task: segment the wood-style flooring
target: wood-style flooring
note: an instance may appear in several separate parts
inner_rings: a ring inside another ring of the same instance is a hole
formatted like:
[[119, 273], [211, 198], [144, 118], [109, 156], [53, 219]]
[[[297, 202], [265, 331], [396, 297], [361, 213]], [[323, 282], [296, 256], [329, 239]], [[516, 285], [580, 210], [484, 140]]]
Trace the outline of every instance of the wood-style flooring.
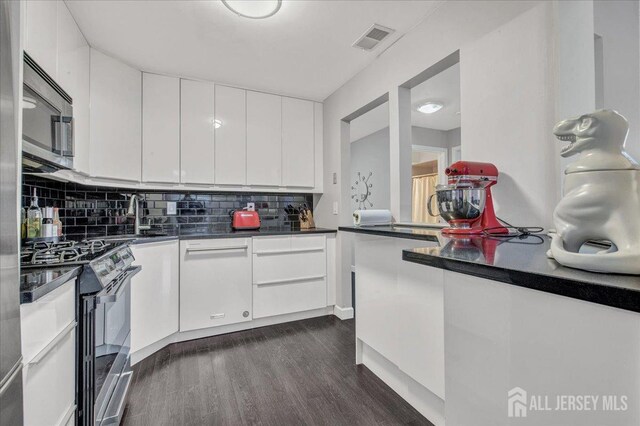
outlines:
[[333, 316], [325, 316], [175, 344], [169, 346], [134, 366], [134, 374], [122, 425], [129, 425], [421, 425], [432, 425], [428, 421], [364, 366], [355, 366], [355, 320], [342, 321]]

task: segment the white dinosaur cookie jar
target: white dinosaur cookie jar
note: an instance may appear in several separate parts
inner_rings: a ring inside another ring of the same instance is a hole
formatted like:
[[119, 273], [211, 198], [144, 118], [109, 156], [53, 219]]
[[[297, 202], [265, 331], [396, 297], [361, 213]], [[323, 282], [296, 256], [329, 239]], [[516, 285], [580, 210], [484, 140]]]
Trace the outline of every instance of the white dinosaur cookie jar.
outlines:
[[[547, 254], [563, 265], [590, 271], [629, 274], [640, 274], [640, 165], [623, 150], [628, 131], [628, 122], [623, 116], [612, 110], [601, 110], [559, 122], [553, 130], [558, 140], [570, 142], [560, 153], [564, 158], [578, 154], [578, 160], [569, 165], [565, 171], [564, 195], [554, 211], [553, 217], [556, 233], [552, 235], [551, 248]], [[589, 240], [606, 240], [613, 244], [609, 250], [593, 254], [579, 253], [580, 247]]]

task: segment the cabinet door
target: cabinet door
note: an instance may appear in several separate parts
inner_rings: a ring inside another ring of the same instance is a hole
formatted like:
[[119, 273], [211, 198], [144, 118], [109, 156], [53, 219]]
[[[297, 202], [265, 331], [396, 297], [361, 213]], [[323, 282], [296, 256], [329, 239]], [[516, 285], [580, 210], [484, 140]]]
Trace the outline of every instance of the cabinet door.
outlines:
[[314, 143], [314, 102], [284, 97], [282, 101], [282, 186], [313, 188], [315, 180]]
[[193, 81], [181, 79], [181, 86], [180, 100], [181, 104], [180, 135], [181, 183], [214, 184], [214, 87], [213, 83]]
[[180, 241], [180, 330], [185, 331], [249, 321], [252, 319], [252, 283], [251, 238], [234, 238], [228, 239]]
[[282, 97], [274, 95], [248, 91], [247, 96], [247, 184], [258, 186], [280, 186], [282, 182], [281, 176], [282, 132]]
[[63, 7], [62, 2], [46, 0], [30, 0], [26, 2], [26, 29], [24, 49], [55, 81], [58, 76], [57, 69], [57, 23], [58, 25], [57, 12], [58, 6]]
[[178, 331], [179, 325], [179, 244], [177, 240], [133, 245], [131, 247], [135, 260], [135, 264], [142, 266], [142, 270], [132, 278], [131, 287], [131, 352], [133, 353], [166, 337]]
[[141, 177], [141, 72], [122, 63], [98, 51], [91, 49], [91, 61], [90, 96], [91, 100], [90, 117], [90, 140], [91, 176], [109, 178], [139, 182]]
[[68, 92], [73, 100], [74, 132], [74, 170], [89, 174], [89, 129], [90, 51], [89, 46], [64, 2], [60, 2], [58, 9], [58, 82], [64, 90]]
[[147, 182], [179, 183], [180, 156], [180, 80], [176, 78], [147, 73], [143, 73], [142, 104], [142, 181]]
[[215, 118], [220, 121], [220, 125], [215, 131], [215, 184], [245, 185], [247, 176], [246, 139], [246, 90], [222, 86], [215, 86]]

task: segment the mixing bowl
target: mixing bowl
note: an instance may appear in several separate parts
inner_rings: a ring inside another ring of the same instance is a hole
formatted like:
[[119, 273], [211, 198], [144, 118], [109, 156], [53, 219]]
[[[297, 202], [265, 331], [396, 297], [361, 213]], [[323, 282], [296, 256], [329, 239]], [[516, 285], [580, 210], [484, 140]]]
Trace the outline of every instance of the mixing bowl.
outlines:
[[431, 209], [433, 196], [436, 196], [436, 202], [440, 216], [448, 222], [452, 224], [470, 222], [479, 218], [484, 210], [486, 198], [486, 192], [484, 188], [476, 187], [463, 188], [439, 185], [436, 189], [436, 193], [430, 196], [427, 203], [429, 213], [433, 216], [438, 216], [438, 214], [434, 214]]

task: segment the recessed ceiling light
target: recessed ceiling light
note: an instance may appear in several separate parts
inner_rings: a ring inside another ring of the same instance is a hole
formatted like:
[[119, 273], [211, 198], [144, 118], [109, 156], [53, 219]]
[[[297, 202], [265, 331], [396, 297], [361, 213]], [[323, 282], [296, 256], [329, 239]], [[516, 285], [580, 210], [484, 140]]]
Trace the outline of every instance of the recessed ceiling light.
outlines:
[[231, 11], [239, 16], [252, 19], [263, 19], [272, 16], [278, 12], [282, 4], [282, 0], [221, 0], [224, 5]]
[[428, 102], [418, 107], [418, 111], [425, 114], [431, 114], [436, 112], [440, 110], [443, 106], [443, 104], [435, 102]]
[[214, 119], [213, 122], [214, 128], [217, 129], [221, 127], [222, 125], [222, 121], [218, 119]]

